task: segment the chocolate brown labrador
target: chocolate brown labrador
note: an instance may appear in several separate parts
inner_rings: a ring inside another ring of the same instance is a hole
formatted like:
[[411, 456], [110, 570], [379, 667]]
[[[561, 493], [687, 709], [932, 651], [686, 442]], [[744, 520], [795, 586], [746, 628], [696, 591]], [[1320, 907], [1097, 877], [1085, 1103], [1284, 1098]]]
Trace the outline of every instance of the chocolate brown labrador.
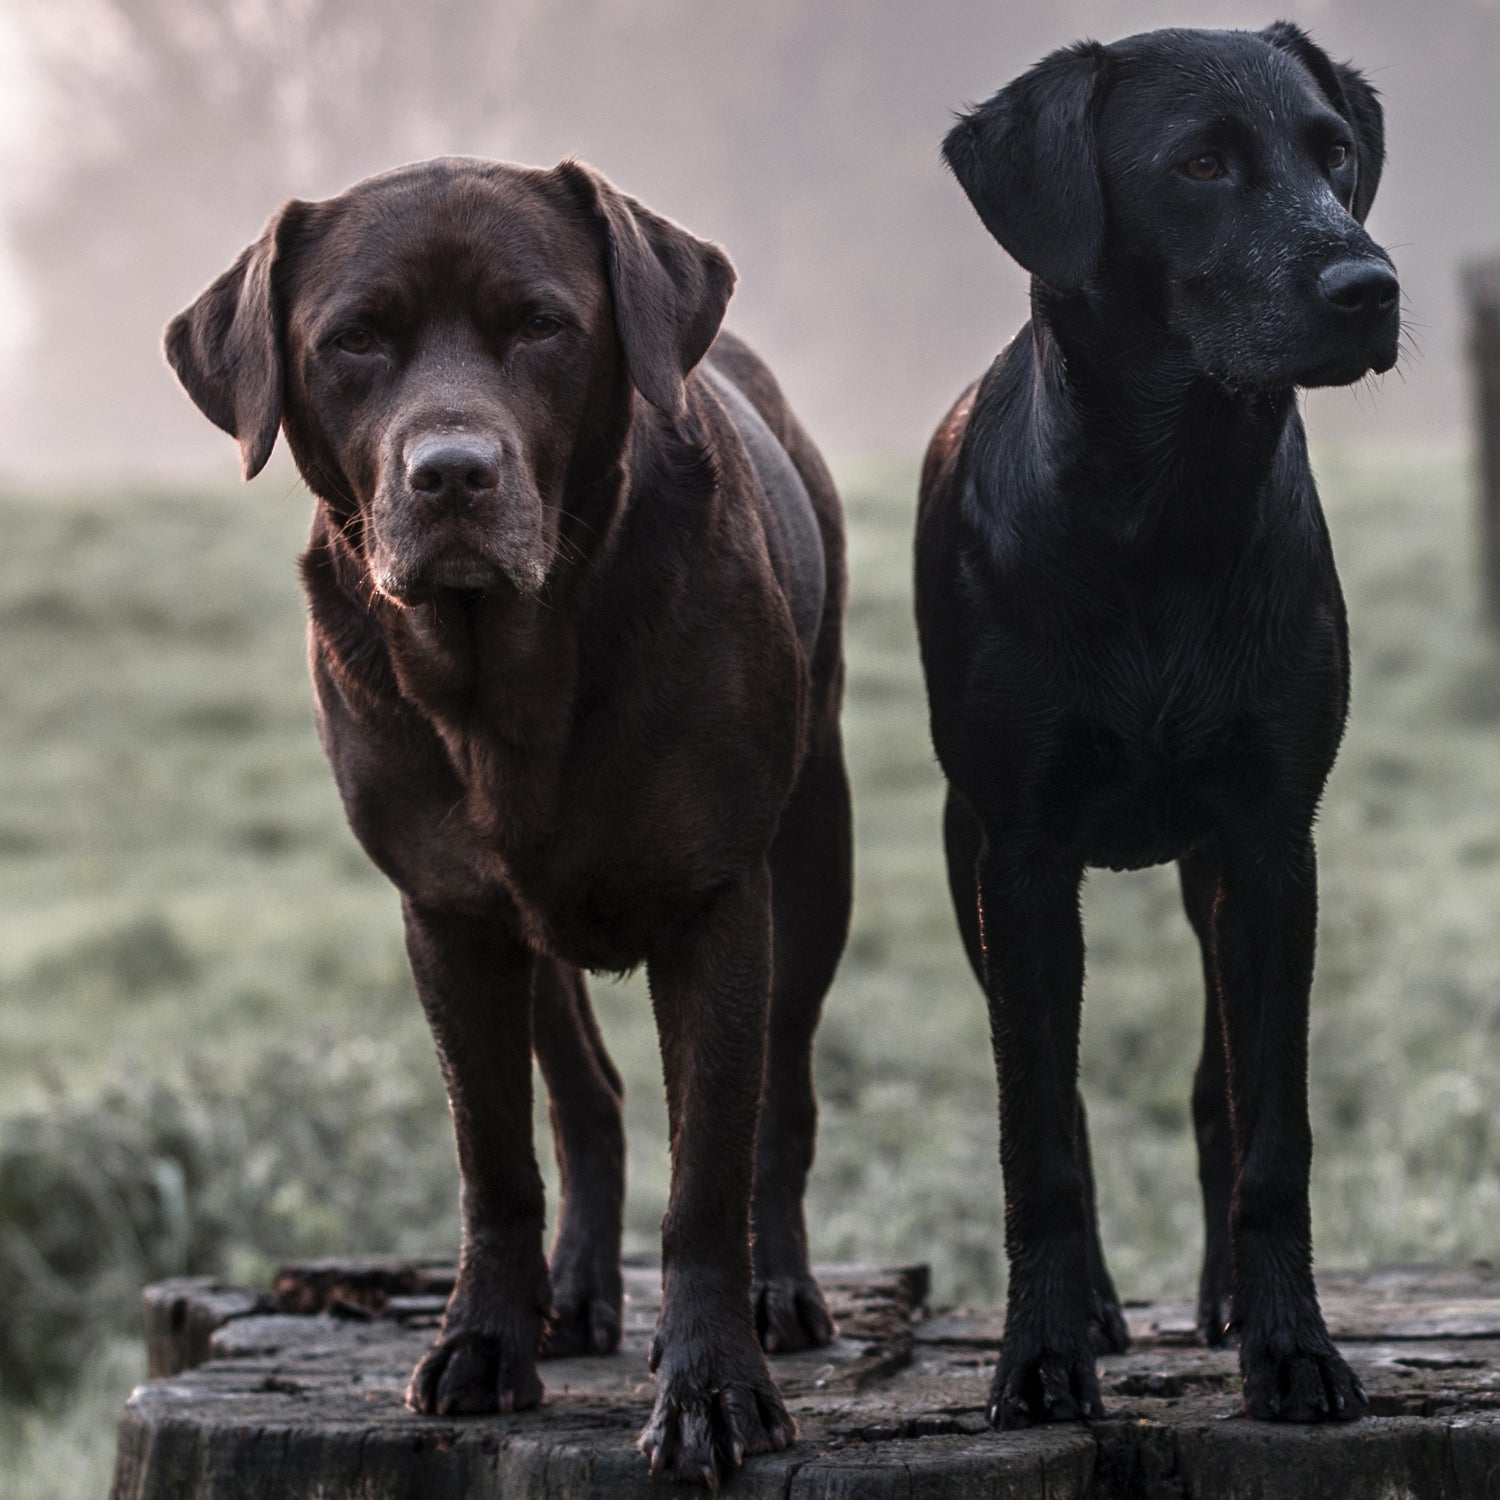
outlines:
[[1100, 1414], [1094, 1350], [1124, 1347], [1126, 1328], [1100, 1247], [1077, 1062], [1085, 957], [1078, 896], [1087, 867], [1136, 868], [1175, 860], [1206, 975], [1206, 1026], [1193, 1100], [1207, 1232], [1197, 1321], [1207, 1343], [1237, 1333], [1249, 1414], [1293, 1421], [1348, 1420], [1368, 1409], [1362, 1387], [1329, 1338], [1314, 1289], [1309, 1202], [1308, 1035], [1317, 905], [1313, 820], [1346, 721], [1349, 665], [1344, 606], [1298, 409], [1297, 388], [1346, 384], [1395, 365], [1400, 330], [1399, 287], [1390, 259], [1363, 228], [1384, 164], [1382, 109], [1367, 81], [1282, 22], [1261, 32], [1169, 30], [1060, 50], [961, 118], [944, 143], [945, 158], [988, 229], [1032, 276], [1032, 319], [941, 423], [925, 460], [917, 541], [917, 609], [936, 750], [950, 784], [945, 829], [952, 893], [970, 960], [986, 992], [998, 1074], [1010, 1281], [1004, 1338], [990, 1399], [991, 1422], [1001, 1427]]
[[[835, 1330], [809, 1266], [802, 1199], [815, 1141], [812, 1034], [847, 935], [851, 871], [850, 804], [839, 729], [845, 570], [839, 499], [826, 468], [761, 360], [720, 326], [736, 278], [727, 257], [571, 160], [544, 171], [468, 158], [400, 167], [323, 202], [293, 201], [166, 332], [166, 357], [198, 407], [239, 442], [247, 478], [263, 468], [281, 429], [316, 501], [303, 567], [319, 731], [355, 836], [401, 892], [410, 965], [436, 1041], [456, 1129], [463, 1231], [459, 1270], [439, 1338], [412, 1375], [408, 1403], [430, 1414], [509, 1411], [541, 1400], [538, 1355], [613, 1350], [621, 1329], [622, 1089], [590, 1008], [584, 973], [646, 967], [661, 1047], [671, 1133], [672, 1187], [662, 1230], [664, 1297], [651, 1357], [656, 1405], [639, 1441], [653, 1471], [715, 1484], [747, 1454], [783, 1448], [796, 1433], [761, 1352], [825, 1344]], [[549, 1270], [532, 1125], [532, 1052], [547, 1082], [563, 1196]]]

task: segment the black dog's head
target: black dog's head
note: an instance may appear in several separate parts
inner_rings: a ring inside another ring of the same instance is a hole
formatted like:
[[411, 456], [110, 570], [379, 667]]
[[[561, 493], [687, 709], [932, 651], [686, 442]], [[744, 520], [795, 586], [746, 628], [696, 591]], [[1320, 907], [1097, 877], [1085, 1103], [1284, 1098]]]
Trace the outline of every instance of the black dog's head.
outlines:
[[247, 479], [264, 467], [281, 427], [311, 488], [345, 518], [380, 593], [406, 603], [441, 590], [539, 590], [556, 560], [563, 496], [616, 458], [632, 413], [632, 388], [670, 416], [684, 408], [684, 380], [718, 331], [735, 277], [725, 254], [651, 212], [577, 162], [545, 172], [470, 159], [444, 159], [395, 170], [320, 203], [287, 203], [263, 235], [166, 330], [166, 357], [200, 410], [240, 442]]
[[1236, 389], [1343, 384], [1395, 364], [1399, 335], [1398, 284], [1389, 258], [1362, 228], [1379, 182], [1384, 155], [1382, 111], [1372, 88], [1354, 68], [1334, 63], [1301, 30], [1282, 21], [1259, 33], [1162, 30], [1107, 45], [1085, 43], [1055, 53], [959, 121], [944, 143], [945, 157], [990, 232], [1034, 277], [1058, 294], [1081, 293], [1135, 309], [1179, 338], [1203, 372]]

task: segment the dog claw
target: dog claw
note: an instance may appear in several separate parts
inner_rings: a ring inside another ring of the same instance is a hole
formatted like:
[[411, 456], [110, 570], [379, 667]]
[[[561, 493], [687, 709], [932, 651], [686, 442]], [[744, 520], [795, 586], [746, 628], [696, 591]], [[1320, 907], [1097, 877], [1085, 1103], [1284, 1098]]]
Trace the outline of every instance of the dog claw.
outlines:
[[670, 1376], [659, 1377], [656, 1406], [637, 1446], [649, 1456], [651, 1475], [703, 1483], [714, 1493], [721, 1481], [742, 1464], [748, 1454], [777, 1451], [786, 1447], [796, 1433], [773, 1385], [766, 1378], [747, 1375], [721, 1384], [709, 1378], [672, 1380]]
[[768, 1353], [791, 1353], [826, 1345], [836, 1336], [837, 1330], [818, 1285], [810, 1273], [804, 1269], [791, 1274], [758, 1276], [751, 1292], [756, 1326], [763, 1349]]

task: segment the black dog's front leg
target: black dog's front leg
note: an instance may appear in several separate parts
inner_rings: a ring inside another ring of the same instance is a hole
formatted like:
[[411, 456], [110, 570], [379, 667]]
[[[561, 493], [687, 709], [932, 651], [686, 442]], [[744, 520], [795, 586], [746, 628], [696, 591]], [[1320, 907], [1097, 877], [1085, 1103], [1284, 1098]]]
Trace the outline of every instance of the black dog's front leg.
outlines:
[[654, 1473], [703, 1481], [712, 1487], [748, 1454], [785, 1448], [796, 1429], [771, 1378], [757, 1337], [751, 1307], [750, 1207], [757, 1114], [764, 1072], [772, 942], [769, 874], [763, 865], [718, 896], [706, 912], [678, 932], [649, 960], [648, 973], [660, 1037], [671, 1134], [671, 1190], [662, 1232], [663, 1304], [650, 1359], [658, 1380], [655, 1408], [638, 1442]]
[[434, 1036], [454, 1120], [461, 1184], [462, 1240], [458, 1272], [438, 1340], [415, 1369], [407, 1394], [408, 1405], [421, 1412], [445, 1414], [519, 1410], [538, 1404], [544, 1391], [535, 1364], [550, 1300], [547, 1267], [542, 1251], [543, 1186], [533, 1147], [531, 998], [534, 960], [530, 952], [489, 923], [467, 915], [421, 909], [406, 900], [404, 910], [410, 965]]
[[1184, 907], [1200, 946], [1205, 993], [1204, 1024], [1200, 1058], [1194, 1077], [1192, 1107], [1205, 1228], [1205, 1250], [1200, 1277], [1196, 1320], [1199, 1339], [1211, 1348], [1223, 1345], [1229, 1330], [1231, 1257], [1229, 1238], [1229, 1214], [1234, 1176], [1234, 1157], [1229, 1116], [1228, 1088], [1218, 972], [1213, 927], [1219, 884], [1218, 860], [1201, 845], [1179, 859], [1179, 871]]
[[988, 1414], [996, 1427], [1015, 1427], [1043, 1421], [1096, 1417], [1102, 1414], [1091, 1336], [1090, 1224], [1087, 1189], [1079, 1166], [1077, 1090], [1078, 1035], [1083, 981], [1083, 946], [1079, 900], [1081, 869], [1064, 867], [1048, 856], [1020, 856], [990, 841], [979, 858], [981, 936], [993, 1045], [999, 1082], [1001, 1155], [1006, 1199], [1006, 1241], [1010, 1275], [1005, 1328]]
[[1316, 863], [1310, 833], [1279, 847], [1251, 834], [1226, 850], [1213, 926], [1227, 1057], [1236, 1178], [1230, 1208], [1232, 1320], [1239, 1333], [1246, 1406], [1252, 1417], [1296, 1421], [1347, 1420], [1368, 1410], [1364, 1390], [1328, 1337], [1313, 1280], [1309, 1192], [1311, 1145], [1307, 1090], [1309, 999], [1315, 945]]

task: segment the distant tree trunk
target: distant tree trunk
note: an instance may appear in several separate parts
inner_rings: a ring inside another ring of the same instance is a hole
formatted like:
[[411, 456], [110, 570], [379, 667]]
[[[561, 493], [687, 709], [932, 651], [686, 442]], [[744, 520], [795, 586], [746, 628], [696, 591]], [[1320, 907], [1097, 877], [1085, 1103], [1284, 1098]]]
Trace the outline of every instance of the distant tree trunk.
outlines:
[[1500, 259], [1472, 266], [1464, 277], [1471, 318], [1471, 353], [1474, 365], [1478, 438], [1483, 587], [1487, 617], [1493, 629], [1500, 630]]

